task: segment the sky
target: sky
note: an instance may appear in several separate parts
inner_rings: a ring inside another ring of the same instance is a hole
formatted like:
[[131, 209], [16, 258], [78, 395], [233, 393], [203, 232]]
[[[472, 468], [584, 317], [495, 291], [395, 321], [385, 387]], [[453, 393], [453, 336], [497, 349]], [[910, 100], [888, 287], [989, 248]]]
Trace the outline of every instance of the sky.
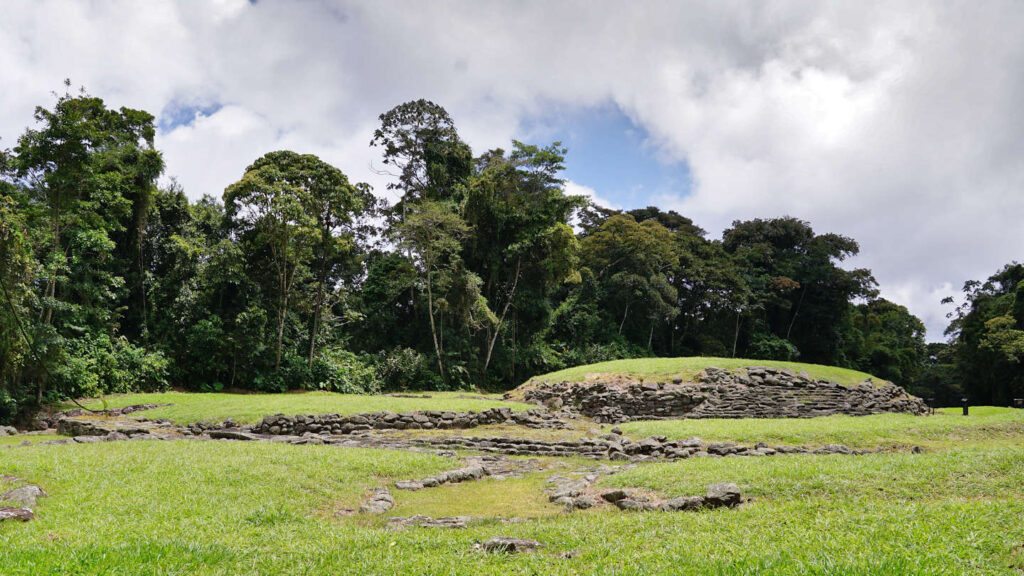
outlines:
[[519, 140], [540, 145], [560, 140], [567, 148], [566, 188], [610, 207], [626, 209], [654, 205], [687, 215], [716, 239], [734, 220], [789, 215], [808, 221], [818, 233], [833, 232], [856, 238], [862, 253], [843, 265], [871, 268], [883, 296], [907, 307], [927, 324], [929, 341], [942, 341], [948, 307], [939, 303], [970, 279], [984, 279], [1012, 260], [1024, 260], [1024, 3], [1017, 1], [672, 1], [330, 1], [162, 0], [86, 1], [4, 0], [0, 5], [0, 148], [12, 146], [31, 121], [35, 105], [51, 105], [65, 78], [114, 105], [148, 110], [158, 118], [158, 143], [168, 170], [190, 197], [219, 196], [259, 155], [282, 148], [318, 155], [387, 198], [379, 151], [367, 146], [379, 114], [404, 101], [426, 97], [449, 110], [462, 136], [478, 153]]

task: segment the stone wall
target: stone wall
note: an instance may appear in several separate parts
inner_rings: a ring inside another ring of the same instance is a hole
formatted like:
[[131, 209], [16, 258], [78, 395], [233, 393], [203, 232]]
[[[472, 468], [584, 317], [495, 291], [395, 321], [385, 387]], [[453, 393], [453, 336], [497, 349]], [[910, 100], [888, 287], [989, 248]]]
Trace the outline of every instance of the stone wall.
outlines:
[[739, 370], [708, 368], [697, 377], [695, 382], [684, 382], [677, 378], [672, 383], [658, 382], [607, 382], [599, 381], [544, 383], [527, 390], [523, 395], [526, 401], [547, 405], [565, 405], [600, 421], [613, 423], [633, 420], [679, 418], [760, 418], [811, 417], [837, 414], [864, 415], [891, 412], [925, 414], [929, 409], [921, 399], [909, 395], [900, 387], [890, 384], [878, 385], [870, 381], [850, 386], [843, 385], [782, 369], [753, 367]]
[[321, 434], [350, 434], [373, 430], [438, 429], [466, 429], [484, 425], [509, 423], [537, 429], [560, 429], [568, 427], [557, 415], [543, 410], [514, 411], [506, 407], [478, 411], [456, 412], [452, 411], [421, 411], [401, 413], [387, 412], [377, 412], [346, 415], [333, 414], [288, 416], [281, 414], [266, 417], [252, 428], [254, 433], [278, 435], [299, 435], [309, 432]]

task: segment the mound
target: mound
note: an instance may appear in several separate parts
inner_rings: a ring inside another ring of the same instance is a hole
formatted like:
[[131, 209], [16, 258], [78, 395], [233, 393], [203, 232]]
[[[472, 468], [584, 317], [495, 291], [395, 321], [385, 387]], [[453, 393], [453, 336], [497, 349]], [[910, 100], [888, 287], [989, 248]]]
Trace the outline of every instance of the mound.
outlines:
[[[829, 367], [791, 363], [785, 365], [804, 369], [798, 372], [788, 367], [758, 365], [760, 361], [706, 358], [681, 358], [677, 359], [643, 359], [591, 365], [535, 378], [510, 393], [508, 397], [558, 408], [568, 406], [600, 421], [617, 422], [632, 420], [678, 418], [759, 418], [812, 417], [838, 414], [864, 415], [888, 412], [927, 413], [929, 409], [921, 399], [908, 395], [903, 389], [885, 381], [876, 381], [864, 373]], [[833, 378], [812, 376], [811, 372], [829, 375]], [[694, 368], [703, 363], [703, 367], [694, 373]], [[649, 368], [656, 365], [659, 373]]]

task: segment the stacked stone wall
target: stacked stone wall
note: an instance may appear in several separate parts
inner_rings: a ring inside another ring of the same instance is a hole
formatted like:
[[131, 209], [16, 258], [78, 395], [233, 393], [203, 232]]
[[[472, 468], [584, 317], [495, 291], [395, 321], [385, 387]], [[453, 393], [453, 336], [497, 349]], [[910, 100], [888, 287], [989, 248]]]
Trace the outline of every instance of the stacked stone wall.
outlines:
[[839, 414], [864, 415], [892, 412], [923, 414], [929, 412], [926, 404], [919, 398], [908, 395], [902, 388], [888, 383], [880, 385], [867, 381], [854, 385], [844, 385], [782, 369], [753, 367], [740, 370], [706, 369], [691, 383], [677, 378], [672, 382], [626, 382], [598, 381], [543, 383], [527, 390], [523, 397], [528, 401], [546, 405], [559, 404], [578, 410], [584, 415], [606, 422], [618, 422], [647, 419], [692, 418], [801, 418]]
[[446, 429], [464, 429], [487, 425], [509, 423], [537, 429], [559, 429], [567, 426], [557, 415], [540, 409], [517, 411], [505, 407], [479, 411], [456, 412], [452, 411], [421, 411], [400, 413], [390, 412], [376, 412], [347, 415], [332, 414], [288, 416], [281, 414], [266, 417], [252, 428], [254, 433], [280, 435], [299, 435], [309, 432], [316, 434], [349, 434], [375, 430]]

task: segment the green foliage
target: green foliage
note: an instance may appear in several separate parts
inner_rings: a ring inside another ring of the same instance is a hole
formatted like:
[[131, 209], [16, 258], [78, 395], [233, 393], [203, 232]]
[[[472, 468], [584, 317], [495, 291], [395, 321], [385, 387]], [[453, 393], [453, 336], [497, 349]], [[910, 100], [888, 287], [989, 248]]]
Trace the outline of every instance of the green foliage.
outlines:
[[72, 339], [65, 342], [66, 356], [61, 364], [54, 368], [53, 373], [60, 383], [60, 388], [73, 397], [89, 397], [112, 393], [123, 393], [135, 391], [159, 391], [167, 389], [168, 360], [159, 352], [147, 352], [141, 348], [133, 345], [124, 337], [112, 339], [103, 334]]
[[1012, 261], [983, 282], [969, 280], [963, 287], [964, 301], [951, 315], [953, 319], [947, 331], [952, 349], [952, 369], [965, 385], [964, 391], [972, 403], [1008, 404], [1015, 398], [1024, 398], [1024, 289], [1024, 265]]
[[432, 370], [430, 358], [410, 348], [396, 348], [385, 353], [377, 354], [374, 360], [378, 377], [384, 390], [393, 391], [424, 390], [441, 390], [443, 385], [439, 375]]
[[720, 239], [711, 239], [686, 216], [652, 206], [625, 211], [602, 209], [564, 191], [565, 147], [518, 142], [474, 156], [444, 107], [426, 100], [409, 101], [383, 113], [370, 144], [380, 150], [395, 202], [386, 207], [365, 184], [351, 183], [341, 170], [310, 154], [276, 150], [256, 159], [219, 200], [208, 196], [192, 202], [175, 182], [156, 187], [164, 162], [154, 146], [154, 118], [144, 111], [107, 108], [103, 101], [84, 93], [59, 95], [51, 108], [37, 108], [36, 122], [0, 160], [0, 274], [8, 293], [0, 310], [0, 390], [24, 412], [50, 398], [179, 386], [189, 390], [332, 391], [507, 389], [537, 374], [604, 361], [649, 356], [705, 355], [803, 360], [858, 368], [905, 385], [957, 390], [945, 366], [983, 368], [985, 382], [1017, 372], [1024, 313], [1024, 289], [1008, 283], [1004, 295], [978, 294], [985, 312], [958, 321], [976, 354], [957, 346], [954, 362], [932, 362], [923, 345], [923, 326], [903, 308], [875, 298], [874, 281], [868, 270], [844, 270], [839, 264], [860, 249], [852, 238], [814, 232], [808, 223], [790, 217], [737, 221]]
[[379, 377], [378, 370], [373, 357], [364, 357], [343, 349], [327, 350], [314, 366], [314, 375], [312, 379], [318, 389], [326, 391], [350, 394], [368, 394], [379, 393], [383, 387], [383, 383]]
[[844, 353], [856, 368], [905, 386], [915, 381], [924, 365], [926, 349], [924, 340], [925, 330], [923, 323], [905, 308], [883, 299], [877, 299], [857, 305], [850, 317], [850, 328], [845, 337]]
[[749, 348], [751, 358], [788, 361], [794, 360], [799, 356], [799, 352], [795, 346], [790, 341], [772, 334], [758, 333], [753, 335]]

